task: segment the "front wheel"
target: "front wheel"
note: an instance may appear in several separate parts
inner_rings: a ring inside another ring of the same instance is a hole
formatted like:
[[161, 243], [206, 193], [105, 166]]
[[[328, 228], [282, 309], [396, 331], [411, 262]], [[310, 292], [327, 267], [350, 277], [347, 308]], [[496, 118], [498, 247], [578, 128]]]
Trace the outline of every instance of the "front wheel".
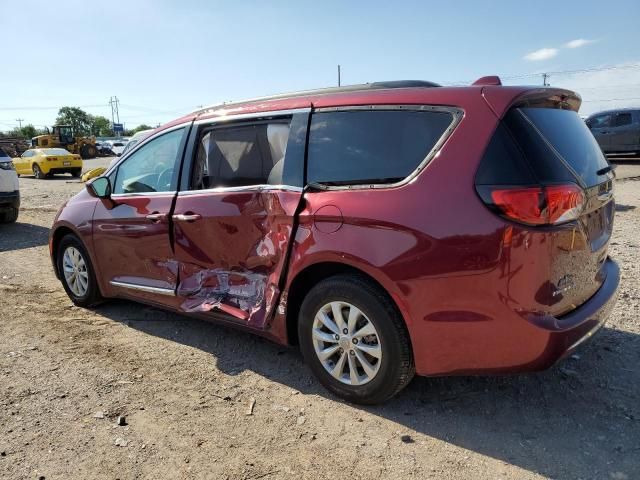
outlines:
[[89, 307], [98, 304], [102, 299], [97, 283], [94, 269], [87, 251], [81, 241], [74, 234], [69, 234], [62, 238], [58, 247], [57, 256], [57, 268], [61, 281], [66, 292], [74, 304], [81, 307]]
[[383, 402], [392, 397], [408, 384], [414, 375], [414, 365], [409, 337], [402, 318], [386, 293], [370, 281], [358, 275], [339, 275], [323, 280], [313, 287], [304, 300], [299, 313], [298, 330], [300, 346], [305, 360], [321, 383], [331, 392], [351, 402], [363, 404], [374, 404]]
[[0, 210], [0, 223], [12, 223], [16, 222], [19, 214], [19, 209], [15, 207], [9, 207], [4, 210]]

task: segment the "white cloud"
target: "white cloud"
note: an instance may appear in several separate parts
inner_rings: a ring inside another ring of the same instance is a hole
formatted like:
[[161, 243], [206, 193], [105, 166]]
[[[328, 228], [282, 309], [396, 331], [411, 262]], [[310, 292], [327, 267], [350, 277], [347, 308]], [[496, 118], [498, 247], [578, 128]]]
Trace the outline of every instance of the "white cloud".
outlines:
[[549, 59], [555, 57], [558, 53], [558, 48], [543, 48], [529, 53], [524, 56], [524, 59], [530, 61], [540, 61]]
[[575, 39], [568, 42], [563, 46], [566, 48], [573, 49], [582, 47], [589, 44], [593, 43], [597, 40], [593, 40], [580, 38], [579, 39]]
[[635, 61], [614, 65], [615, 69], [559, 75], [551, 75], [549, 80], [552, 86], [566, 88], [578, 92], [582, 97], [583, 102], [579, 114], [587, 115], [603, 110], [628, 107], [640, 107], [640, 68], [636, 67], [640, 62]]

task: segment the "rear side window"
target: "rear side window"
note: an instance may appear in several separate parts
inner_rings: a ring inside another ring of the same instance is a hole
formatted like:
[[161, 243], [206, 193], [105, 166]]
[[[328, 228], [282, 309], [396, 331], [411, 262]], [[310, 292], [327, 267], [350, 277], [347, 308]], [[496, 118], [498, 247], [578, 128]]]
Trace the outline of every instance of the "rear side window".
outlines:
[[341, 185], [375, 183], [395, 183], [407, 177], [422, 163], [453, 121], [453, 115], [448, 112], [426, 111], [366, 111], [355, 110], [351, 111], [323, 112], [313, 114], [309, 136], [307, 181], [332, 185]]
[[631, 113], [620, 113], [616, 116], [614, 126], [616, 127], [628, 125], [632, 123], [632, 117]]
[[[578, 114], [571, 110], [540, 108], [522, 108], [511, 111], [507, 116], [507, 122], [513, 124], [520, 124], [514, 129], [520, 133], [519, 137], [526, 136], [521, 143], [525, 149], [525, 153], [536, 170], [540, 165], [545, 171], [541, 172], [541, 180], [546, 180], [550, 169], [557, 170], [562, 167], [556, 163], [561, 159], [577, 174], [587, 187], [598, 184], [600, 180], [597, 172], [609, 165], [596, 140]], [[539, 151], [548, 146], [551, 153], [543, 156], [534, 154], [534, 150]], [[522, 119], [517, 117], [522, 117], [528, 125], [523, 124]], [[533, 142], [540, 145], [533, 147]], [[524, 133], [525, 129], [530, 132]]]

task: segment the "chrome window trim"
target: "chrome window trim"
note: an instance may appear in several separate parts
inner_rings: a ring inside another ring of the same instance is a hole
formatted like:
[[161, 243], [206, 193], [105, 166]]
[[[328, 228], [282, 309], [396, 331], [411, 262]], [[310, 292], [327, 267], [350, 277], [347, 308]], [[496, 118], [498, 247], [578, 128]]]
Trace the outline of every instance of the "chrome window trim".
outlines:
[[209, 124], [214, 125], [220, 123], [225, 123], [240, 120], [268, 118], [273, 117], [288, 116], [300, 113], [307, 113], [311, 112], [311, 107], [302, 107], [304, 108], [282, 110], [278, 110], [259, 112], [240, 114], [221, 115], [204, 119], [197, 119], [194, 121], [194, 125], [199, 126], [205, 124]]
[[174, 131], [183, 128], [187, 128], [191, 122], [186, 122], [171, 127], [151, 135], [139, 142], [129, 151], [124, 155], [120, 157], [118, 161], [109, 167], [101, 176], [108, 176], [116, 169], [120, 166], [120, 164], [130, 157], [131, 155], [148, 142], [163, 135]]
[[376, 189], [395, 188], [403, 186], [414, 180], [440, 151], [442, 147], [462, 120], [464, 116], [464, 110], [460, 108], [455, 107], [432, 105], [366, 105], [362, 106], [352, 106], [324, 107], [315, 109], [313, 113], [348, 111], [419, 111], [444, 112], [452, 114], [452, 120], [450, 124], [427, 155], [409, 175], [399, 182], [379, 184], [360, 184], [333, 186], [318, 184], [313, 184], [317, 189], [322, 191], [349, 190]]
[[260, 184], [258, 185], [254, 185], [230, 187], [219, 187], [207, 189], [178, 191], [178, 196], [186, 196], [211, 193], [227, 193], [253, 191], [261, 192], [270, 191], [286, 191], [300, 193], [304, 190], [300, 187], [287, 185], [278, 185]]
[[112, 194], [110, 198], [118, 198], [137, 197], [160, 196], [174, 196], [178, 192], [175, 190], [173, 191], [151, 192], [136, 192], [116, 194]]
[[147, 286], [112, 280], [109, 283], [113, 286], [124, 288], [151, 293], [169, 296], [175, 296], [175, 291], [171, 289], [156, 287]]

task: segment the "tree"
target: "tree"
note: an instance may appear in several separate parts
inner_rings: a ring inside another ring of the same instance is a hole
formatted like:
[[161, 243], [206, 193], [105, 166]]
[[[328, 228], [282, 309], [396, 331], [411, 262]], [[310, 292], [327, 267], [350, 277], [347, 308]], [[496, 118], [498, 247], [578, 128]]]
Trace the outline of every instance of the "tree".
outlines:
[[92, 124], [91, 133], [96, 136], [109, 136], [113, 135], [112, 127], [110, 121], [106, 117], [97, 115], [99, 116], [91, 116], [92, 120]]
[[150, 130], [155, 128], [145, 124], [141, 124], [133, 129], [128, 129], [123, 132], [124, 136], [128, 136], [126, 137], [133, 136], [135, 133], [146, 130]]
[[65, 125], [70, 125], [74, 131], [74, 135], [80, 136], [83, 135], [89, 135], [92, 133], [93, 121], [93, 117], [81, 109], [76, 107], [62, 107], [59, 111], [56, 120], [56, 124]]

